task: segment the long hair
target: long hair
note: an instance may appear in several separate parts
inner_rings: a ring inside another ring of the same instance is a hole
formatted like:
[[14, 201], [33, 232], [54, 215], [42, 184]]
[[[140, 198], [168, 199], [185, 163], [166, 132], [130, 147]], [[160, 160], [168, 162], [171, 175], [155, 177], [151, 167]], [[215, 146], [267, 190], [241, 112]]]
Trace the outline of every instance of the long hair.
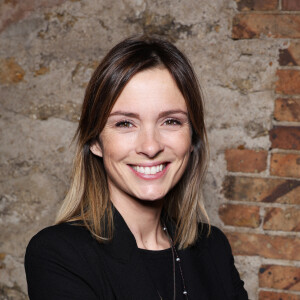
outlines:
[[106, 173], [102, 158], [94, 155], [90, 150], [90, 146], [97, 141], [105, 125], [109, 115], [114, 105], [125, 86], [134, 75], [145, 70], [158, 67], [163, 67], [167, 69], [175, 81], [186, 102], [189, 119], [192, 129], [192, 143], [193, 147], [186, 170], [180, 180], [164, 198], [164, 211], [177, 225], [174, 239], [181, 249], [194, 243], [198, 236], [198, 222], [205, 222], [210, 223], [202, 201], [201, 190], [203, 179], [207, 164], [208, 145], [204, 119], [203, 97], [196, 77], [189, 60], [172, 44], [160, 38], [143, 36], [125, 39], [110, 50], [96, 69], [92, 76], [86, 89], [79, 125], [75, 136], [77, 144], [71, 185], [56, 219], [56, 223], [80, 220], [98, 241], [103, 242], [113, 238], [113, 208], [110, 198]]

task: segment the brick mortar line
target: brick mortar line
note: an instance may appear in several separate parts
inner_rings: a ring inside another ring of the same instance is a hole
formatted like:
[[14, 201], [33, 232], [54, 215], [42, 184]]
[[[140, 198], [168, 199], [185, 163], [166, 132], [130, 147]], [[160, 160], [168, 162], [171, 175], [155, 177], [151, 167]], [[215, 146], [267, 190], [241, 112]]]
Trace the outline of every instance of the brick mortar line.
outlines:
[[232, 172], [228, 171], [227, 174], [235, 177], [249, 177], [254, 178], [271, 179], [276, 179], [289, 180], [293, 180], [300, 181], [300, 178], [294, 177], [283, 177], [271, 175], [268, 175], [260, 176], [264, 174], [258, 173], [248, 173], [236, 172]]
[[[282, 95], [283, 97], [283, 94], [275, 93], [275, 97], [277, 98], [281, 98]], [[293, 94], [291, 95], [287, 95], [285, 96], [292, 97], [290, 96], [298, 97], [299, 99], [300, 95], [300, 94]]]
[[268, 151], [273, 154], [274, 153], [292, 154], [297, 154], [295, 155], [299, 154], [298, 155], [300, 154], [300, 150], [291, 150], [283, 149], [275, 148]]
[[259, 218], [260, 223], [258, 227], [258, 231], [259, 229], [262, 233], [264, 230], [263, 228], [265, 216], [266, 212], [265, 207], [261, 206], [259, 206], [259, 216], [260, 220]]
[[238, 15], [300, 15], [300, 11], [296, 11], [278, 10], [270, 10], [268, 11], [238, 11], [234, 16], [234, 17]]
[[[282, 49], [287, 49], [293, 41], [294, 42], [300, 42], [300, 36], [299, 38], [285, 37], [276, 38], [272, 37], [267, 37], [267, 39], [272, 40], [276, 45], [275, 41], [276, 42], [279, 44], [279, 50]], [[283, 66], [280, 66], [278, 63], [278, 68]], [[258, 39], [256, 38], [252, 38], [252, 40], [254, 39]], [[276, 61], [277, 63], [277, 60]]]
[[273, 120], [272, 123], [274, 125], [279, 126], [277, 125], [286, 127], [290, 126], [294, 126], [296, 127], [300, 126], [300, 122], [296, 122], [292, 121], [294, 122], [284, 121], [279, 121]]
[[276, 98], [273, 100], [280, 99], [299, 99], [300, 101], [300, 96], [296, 94], [297, 95], [281, 95], [275, 94]]
[[281, 203], [277, 203], [259, 202], [250, 201], [234, 200], [228, 200], [226, 201], [221, 203], [221, 205], [224, 204], [238, 204], [248, 206], [257, 206], [263, 208], [291, 208], [300, 209], [300, 204]]
[[278, 10], [280, 10], [281, 12], [282, 8], [282, 0], [279, 0], [278, 3]]
[[276, 292], [287, 294], [292, 294], [297, 296], [300, 295], [300, 291], [285, 290], [279, 289], [270, 288], [262, 287], [258, 287], [258, 291], [260, 292], [261, 291]]
[[[234, 38], [231, 36], [229, 36], [229, 40], [230, 38], [232, 42], [240, 42], [251, 41], [255, 40], [258, 44], [258, 42], [263, 42], [265, 41], [270, 42], [270, 41], [276, 44], [275, 42], [278, 42], [276, 43], [281, 44], [285, 42], [299, 41], [300, 39], [300, 38], [286, 37], [279, 37], [269, 36], [265, 34], [261, 33], [260, 34], [258, 37], [248, 38], [244, 37]], [[288, 45], [278, 45], [278, 50], [283, 49], [288, 49]], [[265, 89], [261, 91], [265, 91], [270, 89]], [[218, 85], [221, 86], [223, 85]]]
[[296, 267], [296, 268], [300, 267], [300, 261], [290, 260], [280, 259], [268, 258], [260, 257], [260, 261], [261, 265], [263, 264], [267, 264], [279, 266]]
[[277, 70], [300, 70], [300, 66], [278, 66]]
[[267, 235], [273, 237], [279, 236], [280, 237], [296, 237], [300, 238], [300, 232], [283, 231], [267, 230], [261, 231], [260, 228], [242, 227], [238, 227], [230, 225], [225, 225], [222, 227], [224, 231], [231, 233], [239, 233], [254, 234]]

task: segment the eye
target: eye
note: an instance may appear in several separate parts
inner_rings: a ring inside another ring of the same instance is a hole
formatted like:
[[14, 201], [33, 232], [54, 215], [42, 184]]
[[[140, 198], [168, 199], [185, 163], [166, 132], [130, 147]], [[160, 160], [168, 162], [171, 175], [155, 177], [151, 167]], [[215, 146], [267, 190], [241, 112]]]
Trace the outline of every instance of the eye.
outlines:
[[126, 128], [130, 128], [134, 126], [133, 125], [131, 122], [124, 120], [126, 121], [121, 121], [116, 124], [116, 127]]
[[175, 125], [181, 125], [181, 122], [175, 119], [169, 119], [165, 121], [164, 124], [167, 125], [172, 125], [170, 126]]

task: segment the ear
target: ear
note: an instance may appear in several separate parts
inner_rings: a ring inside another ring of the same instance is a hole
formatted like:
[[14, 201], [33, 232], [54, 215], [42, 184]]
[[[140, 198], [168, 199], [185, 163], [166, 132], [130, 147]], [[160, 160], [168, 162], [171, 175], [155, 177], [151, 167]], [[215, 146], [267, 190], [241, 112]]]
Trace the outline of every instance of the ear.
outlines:
[[190, 148], [190, 153], [192, 153], [194, 149], [194, 146], [192, 144]]
[[90, 147], [90, 151], [95, 155], [100, 157], [104, 157], [103, 156], [102, 150], [98, 142], [94, 142]]

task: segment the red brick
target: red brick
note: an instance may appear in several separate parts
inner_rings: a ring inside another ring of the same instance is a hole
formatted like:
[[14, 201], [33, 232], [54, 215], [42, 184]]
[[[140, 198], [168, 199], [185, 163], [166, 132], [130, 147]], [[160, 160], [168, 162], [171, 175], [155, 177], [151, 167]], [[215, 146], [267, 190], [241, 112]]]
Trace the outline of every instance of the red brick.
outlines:
[[273, 175], [285, 177], [291, 177], [300, 178], [300, 154], [293, 154], [277, 153], [273, 153], [271, 157], [271, 162], [270, 173]]
[[23, 78], [25, 74], [25, 72], [20, 65], [16, 62], [14, 57], [9, 57], [11, 58], [1, 59], [0, 62], [0, 83], [5, 84], [17, 83], [23, 80]]
[[260, 256], [260, 257], [277, 259], [296, 260], [300, 260], [300, 239], [295, 236], [272, 236], [264, 234], [256, 234], [236, 232], [227, 232], [226, 234], [228, 238], [232, 248], [234, 255], [255, 256]]
[[282, 66], [299, 66], [300, 64], [300, 42], [291, 42], [288, 48], [286, 49], [280, 49], [279, 52], [279, 64]]
[[237, 204], [237, 205], [230, 204], [226, 203], [228, 204], [222, 204], [219, 209], [219, 214], [221, 219], [224, 223], [226, 225], [249, 227], [255, 228], [259, 226], [260, 222], [259, 209], [259, 207], [255, 206], [250, 206]]
[[300, 268], [288, 266], [270, 265], [262, 265], [259, 271], [259, 286], [261, 287], [278, 289], [296, 291], [300, 291]]
[[296, 232], [300, 231], [300, 210], [296, 208], [285, 208], [272, 207], [268, 208], [265, 208], [265, 215], [264, 220], [263, 229], [268, 230], [296, 231], [294, 232]]
[[269, 135], [272, 149], [277, 148], [281, 149], [294, 150], [300, 150], [300, 127], [292, 126], [275, 126], [270, 130]]
[[223, 185], [223, 189], [222, 191], [227, 199], [232, 200], [257, 202], [276, 203], [300, 204], [300, 181], [298, 180], [273, 179], [269, 178], [259, 178], [239, 176], [226, 176]]
[[282, 10], [293, 11], [299, 11], [300, 9], [300, 1], [298, 0], [282, 0]]
[[300, 15], [288, 14], [257, 14], [252, 13], [246, 14], [241, 13], [236, 15], [233, 19], [232, 36], [233, 39], [240, 39], [259, 38], [262, 34], [269, 37], [280, 38], [300, 38]]
[[278, 121], [299, 122], [300, 122], [300, 98], [298, 99], [294, 99], [288, 98], [290, 99], [276, 99], [275, 104], [274, 118]]
[[298, 295], [282, 292], [277, 293], [277, 292], [264, 291], [260, 291], [259, 296], [259, 300], [300, 300], [300, 295]]
[[[291, 70], [286, 69], [282, 70], [277, 70], [277, 73], [278, 79], [276, 83], [276, 92], [280, 94], [291, 95], [300, 94], [300, 71], [298, 70]], [[300, 33], [300, 29], [299, 27], [299, 31]]]
[[258, 151], [245, 149], [246, 150], [236, 149], [227, 149], [225, 153], [225, 157], [227, 162], [227, 171], [238, 172], [257, 173], [266, 169], [267, 163], [267, 158], [268, 152], [263, 150]]
[[243, 11], [247, 11], [252, 10], [259, 11], [276, 10], [278, 7], [278, 0], [234, 0], [237, 2], [238, 10]]

